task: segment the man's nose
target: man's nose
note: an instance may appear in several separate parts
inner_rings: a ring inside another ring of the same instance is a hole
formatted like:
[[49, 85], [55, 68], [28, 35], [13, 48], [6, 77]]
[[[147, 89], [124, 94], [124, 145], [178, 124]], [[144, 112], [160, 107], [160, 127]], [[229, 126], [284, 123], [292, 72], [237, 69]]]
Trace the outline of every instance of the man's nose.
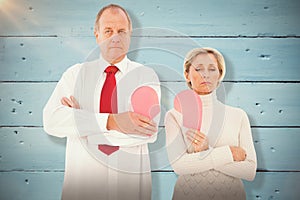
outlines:
[[118, 33], [114, 33], [112, 36], [111, 41], [116, 43], [120, 42], [120, 34]]

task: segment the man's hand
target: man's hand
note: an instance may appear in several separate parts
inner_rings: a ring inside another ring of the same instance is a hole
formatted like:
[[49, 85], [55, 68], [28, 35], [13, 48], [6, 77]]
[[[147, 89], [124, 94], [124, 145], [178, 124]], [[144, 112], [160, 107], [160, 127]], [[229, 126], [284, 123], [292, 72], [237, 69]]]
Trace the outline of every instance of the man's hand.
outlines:
[[243, 148], [235, 146], [230, 146], [230, 149], [232, 153], [234, 161], [244, 161], [246, 158], [246, 152]]
[[[131, 112], [123, 112], [125, 113], [115, 114], [110, 114], [108, 118], [107, 125], [107, 129], [110, 130], [116, 130], [125, 134], [135, 134], [143, 136], [151, 136], [158, 131], [155, 123], [147, 117], [144, 116], [137, 113]], [[70, 96], [70, 99], [64, 97], [61, 99], [61, 103], [66, 106], [77, 109], [80, 109], [79, 103], [78, 103], [74, 97], [75, 96]]]
[[79, 103], [77, 102], [74, 96], [70, 96], [70, 99], [66, 98], [68, 97], [64, 97], [61, 99], [61, 103], [65, 106], [72, 107], [70, 108], [80, 109]]
[[147, 117], [133, 112], [123, 112], [125, 113], [114, 114], [110, 114], [108, 118], [107, 125], [107, 129], [110, 130], [116, 130], [121, 132], [125, 134], [134, 134], [144, 136], [152, 136], [156, 131], [157, 133], [157, 128], [155, 123]]
[[197, 130], [193, 129], [190, 129], [186, 132], [187, 138], [192, 146], [193, 146], [193, 152], [195, 153], [207, 150], [208, 148], [208, 139], [205, 134], [204, 134]]

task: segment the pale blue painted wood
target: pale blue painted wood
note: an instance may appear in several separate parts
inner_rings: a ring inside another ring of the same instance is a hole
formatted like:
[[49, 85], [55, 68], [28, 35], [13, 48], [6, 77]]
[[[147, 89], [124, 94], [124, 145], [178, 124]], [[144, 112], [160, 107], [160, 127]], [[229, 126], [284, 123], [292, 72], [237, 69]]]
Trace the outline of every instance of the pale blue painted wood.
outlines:
[[295, 199], [299, 199], [300, 195], [300, 190], [296, 188], [299, 183], [300, 179], [300, 172], [295, 173], [291, 172], [258, 172], [253, 182], [243, 181], [244, 183], [247, 196], [247, 199]]
[[[133, 60], [153, 68], [158, 74], [161, 81], [183, 81], [183, 61], [187, 52], [193, 48], [207, 46], [213, 47], [222, 52], [225, 58], [227, 66], [227, 73], [224, 81], [300, 81], [300, 69], [297, 64], [300, 63], [300, 38], [294, 38], [273, 39], [267, 38], [209, 38], [174, 38], [132, 37], [131, 48], [127, 56]], [[78, 63], [83, 62], [87, 59], [95, 58], [99, 55], [97, 49], [94, 37], [69, 37], [47, 38], [40, 37], [34, 38], [0, 38], [0, 81], [58, 81], [65, 70], [72, 65]], [[154, 29], [148, 29], [144, 32], [150, 32]]]
[[[220, 94], [224, 93], [224, 98], [227, 104], [244, 109], [248, 113], [250, 120], [252, 126], [299, 126], [300, 117], [299, 115], [300, 109], [299, 105], [300, 89], [300, 84], [292, 83], [287, 83], [283, 84], [279, 83], [224, 83], [224, 89], [220, 86]], [[0, 126], [42, 126], [42, 110], [50, 96], [56, 84], [57, 83], [0, 83], [0, 105], [2, 109], [0, 116]], [[176, 94], [188, 88], [184, 82], [165, 82], [161, 84], [162, 92], [162, 115], [160, 125], [163, 125], [164, 112], [173, 107], [173, 100]]]
[[65, 162], [65, 139], [50, 136], [44, 132], [42, 128], [30, 127], [32, 128], [18, 128], [0, 128], [0, 170], [8, 171], [15, 170], [63, 170]]
[[[300, 162], [298, 154], [295, 152], [300, 152], [300, 128], [252, 128], [252, 135], [255, 148], [257, 156], [257, 166], [258, 170], [278, 171], [282, 170], [293, 171], [300, 171]], [[150, 152], [155, 152], [151, 154], [151, 163], [152, 169], [157, 170], [174, 170], [169, 164], [169, 162], [174, 162], [169, 160], [168, 159], [165, 143], [165, 130], [161, 129], [158, 136], [156, 143], [149, 145]]]
[[[237, 0], [225, 1], [216, 0], [210, 1], [197, 1], [193, 0], [181, 1], [174, 1], [170, 0], [164, 1], [125, 1], [118, 0], [113, 2], [118, 3], [126, 8], [132, 16], [134, 27], [164, 27], [176, 30], [191, 35], [218, 36], [234, 36], [243, 35], [258, 36], [299, 35], [300, 31], [298, 24], [299, 12], [300, 5], [298, 0], [272, 0], [255, 1], [249, 0], [241, 1]], [[73, 1], [62, 1], [58, 0], [48, 1], [28, 0], [30, 1], [10, 0], [5, 0], [1, 5], [0, 19], [1, 27], [0, 35], [52, 35], [75, 36], [91, 36], [93, 33], [93, 27], [96, 14], [101, 7], [112, 2], [93, 0], [88, 2], [79, 0]]]
[[1, 70], [0, 75], [1, 81], [57, 81], [61, 77], [63, 72], [69, 67], [74, 64], [83, 61], [84, 59], [95, 46], [96, 44], [93, 38], [45, 38], [41, 37], [33, 38], [24, 38], [0, 38], [0, 47], [1, 49], [0, 54], [1, 64], [0, 68]]
[[[228, 105], [241, 108], [246, 111], [250, 119], [251, 126], [299, 126], [300, 118], [299, 114], [300, 108], [298, 100], [300, 97], [300, 84], [294, 83], [223, 83], [218, 90], [218, 96], [221, 101]], [[177, 94], [181, 91], [187, 89], [187, 85], [183, 82], [167, 82], [161, 84], [162, 92], [163, 96], [162, 101], [163, 109], [168, 110], [173, 107], [173, 101], [175, 94]]]
[[[0, 172], [0, 199], [5, 200], [9, 199], [14, 200], [28, 199], [33, 200], [47, 200], [60, 199], [63, 179], [63, 172]], [[300, 172], [281, 172], [277, 173], [271, 172], [259, 172], [253, 182], [244, 181], [246, 191], [248, 200], [267, 199], [298, 199], [300, 192], [297, 188], [300, 178]], [[152, 200], [166, 200], [171, 199], [173, 192], [173, 188], [176, 181], [176, 176], [174, 173], [156, 172], [152, 172]]]
[[62, 187], [63, 179], [63, 172], [0, 172], [0, 199], [3, 200], [46, 200], [59, 200], [61, 196]]
[[[189, 0], [184, 2], [176, 1], [131, 1], [114, 1], [128, 9], [133, 21], [134, 27], [159, 27], [159, 31], [146, 29], [138, 33], [136, 29], [133, 36], [156, 36], [154, 37], [133, 37], [129, 58], [150, 66], [157, 70], [161, 81], [168, 81], [163, 84], [163, 112], [171, 107], [174, 93], [187, 88], [183, 82], [181, 69], [183, 57], [193, 44], [189, 39], [174, 37], [185, 35], [193, 36], [198, 45], [215, 47], [223, 53], [227, 62], [227, 70], [226, 81], [300, 81], [299, 60], [299, 40], [300, 26], [298, 25], [300, 2], [296, 0], [228, 1], [203, 1]], [[93, 0], [88, 2], [77, 0], [73, 1], [3, 0], [0, 4], [0, 81], [57, 81], [68, 66], [84, 60], [95, 46], [93, 35], [93, 25], [95, 16], [99, 8], [111, 2]], [[258, 158], [258, 167], [261, 169], [299, 172], [259, 172], [254, 182], [245, 182], [248, 199], [297, 199], [300, 195], [296, 189], [300, 179], [298, 153], [299, 151], [299, 128], [283, 128], [287, 126], [299, 126], [299, 83], [288, 84], [282, 83], [231, 83], [225, 85], [227, 103], [244, 109], [249, 114], [251, 125], [264, 127], [252, 129]], [[59, 199], [62, 187], [63, 173], [65, 140], [51, 137], [45, 134], [40, 127], [6, 128], [0, 127], [0, 199]], [[56, 83], [1, 83], [0, 88], [0, 126], [42, 126], [42, 108], [52, 91]], [[177, 176], [171, 172], [153, 172], [153, 199], [170, 199]], [[162, 148], [164, 144], [163, 131], [161, 131], [158, 142], [150, 148]], [[269, 36], [286, 36], [290, 38], [273, 38]], [[169, 32], [160, 28], [170, 28]], [[278, 128], [268, 128], [264, 126], [274, 126]], [[173, 49], [177, 54], [170, 53]], [[162, 156], [166, 157], [165, 150]], [[157, 155], [152, 160], [158, 159]]]
[[[42, 128], [22, 128], [13, 127], [9, 128], [0, 128], [0, 171], [23, 170], [31, 170], [35, 171], [46, 170], [64, 170], [65, 156], [65, 139], [61, 139], [47, 135]], [[279, 171], [286, 170], [296, 171], [300, 170], [300, 160], [297, 152], [300, 152], [300, 128], [252, 128], [253, 139], [257, 155], [258, 163], [258, 169], [263, 170], [281, 170]], [[153, 171], [158, 170], [174, 170], [170, 167], [165, 145], [165, 130], [161, 128], [156, 142], [149, 145], [150, 151], [151, 166]]]
[[[1, 122], [1, 126], [6, 125], [11, 126], [42, 126], [42, 110], [47, 101], [55, 87], [56, 83], [49, 83], [36, 84], [28, 83], [24, 85], [23, 83], [2, 83], [0, 86], [0, 100], [2, 111], [0, 115]], [[13, 85], [17, 86], [14, 89]]]

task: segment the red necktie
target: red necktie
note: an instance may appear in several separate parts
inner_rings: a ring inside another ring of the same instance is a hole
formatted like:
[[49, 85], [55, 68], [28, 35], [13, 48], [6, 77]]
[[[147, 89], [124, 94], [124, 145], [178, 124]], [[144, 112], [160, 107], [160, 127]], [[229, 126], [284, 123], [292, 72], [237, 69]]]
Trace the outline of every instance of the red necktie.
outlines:
[[[100, 102], [100, 113], [117, 113], [117, 92], [115, 74], [118, 70], [119, 69], [115, 66], [109, 66], [105, 69], [106, 75], [106, 79], [103, 86], [101, 93]], [[108, 155], [109, 155], [118, 150], [119, 150], [119, 146], [102, 145], [98, 145], [98, 149], [104, 153]]]

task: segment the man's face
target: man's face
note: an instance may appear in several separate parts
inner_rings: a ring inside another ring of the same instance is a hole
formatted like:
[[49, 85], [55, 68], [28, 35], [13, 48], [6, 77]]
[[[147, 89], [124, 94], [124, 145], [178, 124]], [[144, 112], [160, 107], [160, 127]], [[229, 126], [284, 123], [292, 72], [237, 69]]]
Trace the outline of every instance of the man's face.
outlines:
[[129, 23], [125, 13], [119, 9], [106, 9], [102, 14], [99, 20], [98, 25], [98, 30], [95, 30], [94, 35], [95, 33], [96, 40], [100, 48], [102, 57], [107, 61], [112, 64], [120, 62], [126, 55], [128, 51], [130, 43], [130, 36]]

